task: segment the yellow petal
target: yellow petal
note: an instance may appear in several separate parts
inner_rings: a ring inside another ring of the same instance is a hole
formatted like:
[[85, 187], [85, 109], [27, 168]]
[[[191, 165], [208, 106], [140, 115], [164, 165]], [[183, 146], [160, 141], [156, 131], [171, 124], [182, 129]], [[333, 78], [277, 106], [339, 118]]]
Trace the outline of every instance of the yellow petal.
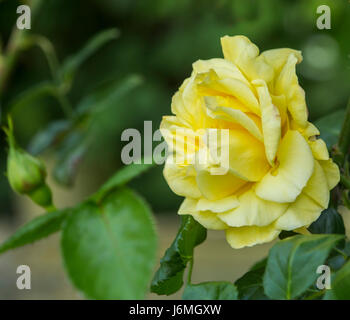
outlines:
[[209, 77], [209, 76], [202, 82], [198, 84], [199, 88], [204, 88], [213, 90], [222, 94], [230, 95], [236, 98], [248, 108], [253, 112], [259, 115], [260, 113], [259, 105], [258, 101], [250, 87], [242, 81], [235, 79], [229, 78], [219, 79], [213, 76]]
[[319, 161], [319, 163], [323, 169], [328, 183], [329, 190], [333, 189], [339, 182], [340, 180], [340, 174], [338, 166], [331, 160], [333, 159], [328, 159], [330, 160], [323, 161]]
[[305, 194], [301, 193], [294, 203], [290, 204], [287, 210], [276, 222], [276, 228], [283, 230], [293, 230], [301, 227], [310, 225], [314, 221], [318, 218], [324, 208], [317, 203], [312, 199]]
[[306, 186], [302, 192], [307, 195], [321, 206], [324, 208], [327, 208], [329, 202], [330, 194], [326, 177], [323, 170], [321, 166], [317, 160], [315, 160], [314, 165], [314, 171], [309, 180]]
[[292, 117], [299, 126], [305, 128], [307, 125], [307, 117], [308, 117], [306, 104], [305, 99], [305, 94], [302, 88], [299, 86], [295, 68], [295, 66], [298, 60], [293, 53], [288, 58], [288, 59], [276, 81], [275, 89], [277, 95], [285, 94], [287, 101], [287, 107]]
[[299, 51], [287, 48], [279, 48], [281, 49], [277, 49], [267, 50], [261, 53], [261, 56], [263, 56], [268, 64], [272, 66], [276, 74], [279, 74], [287, 61], [289, 56], [292, 54], [297, 58], [297, 63], [301, 63], [302, 59], [301, 51]]
[[222, 230], [227, 229], [227, 225], [217, 218], [216, 213], [215, 213], [208, 211], [197, 211], [196, 207], [197, 203], [197, 200], [186, 198], [181, 205], [178, 213], [181, 215], [188, 215], [186, 214], [192, 215], [193, 218], [203, 226], [208, 229], [215, 230]]
[[314, 157], [318, 160], [327, 160], [329, 159], [329, 155], [327, 147], [325, 142], [321, 139], [318, 139], [309, 141], [309, 144], [312, 151]]
[[329, 159], [329, 155], [327, 147], [325, 143], [322, 139], [317, 139], [320, 134], [320, 133], [316, 126], [309, 122], [308, 122], [306, 127], [303, 129], [298, 128], [299, 132], [303, 135], [308, 142], [312, 151], [314, 157], [318, 160], [327, 160]]
[[251, 226], [251, 225], [260, 226], [265, 226], [270, 224], [278, 218], [284, 213], [288, 206], [288, 204], [283, 204], [264, 200], [257, 197], [254, 191], [251, 189], [238, 197], [239, 205], [238, 207], [230, 211], [218, 214], [218, 217], [228, 225], [232, 227]]
[[221, 38], [221, 44], [223, 52], [225, 59], [231, 61], [240, 68], [249, 80], [259, 79], [263, 79], [267, 82], [269, 82], [273, 79], [274, 73], [273, 68], [266, 62], [264, 57], [259, 55], [259, 50], [257, 46], [250, 41], [247, 37], [243, 36], [235, 36], [233, 37], [225, 36]]
[[304, 235], [309, 235], [312, 233], [307, 229], [308, 225], [307, 227], [301, 227], [293, 230], [294, 232]]
[[239, 67], [241, 67], [241, 64], [245, 64], [247, 60], [256, 58], [259, 54], [259, 50], [257, 46], [250, 41], [247, 37], [243, 36], [235, 36], [231, 37], [229, 36], [225, 36], [221, 38], [221, 44], [224, 56], [225, 59], [230, 61], [234, 63]]
[[286, 97], [283, 95], [279, 95], [277, 96], [270, 93], [272, 99], [272, 103], [278, 108], [281, 118], [281, 124], [282, 126], [285, 124], [288, 117], [287, 112], [287, 106]]
[[184, 103], [182, 98], [182, 94], [178, 91], [172, 96], [171, 110], [173, 114], [177, 115], [177, 122], [182, 122], [185, 126], [190, 127], [193, 122], [193, 117], [191, 113], [186, 107]]
[[211, 200], [215, 200], [224, 198], [233, 194], [247, 183], [241, 179], [229, 172], [224, 175], [211, 175], [209, 171], [205, 170], [201, 170], [197, 172], [196, 181], [199, 189], [205, 198]]
[[281, 117], [278, 108], [274, 106], [265, 81], [261, 80], [256, 80], [252, 82], [256, 86], [260, 102], [262, 125], [264, 141], [266, 156], [271, 166], [273, 166], [275, 158], [278, 148], [280, 140], [281, 134]]
[[193, 70], [198, 73], [206, 73], [213, 69], [219, 78], [230, 78], [239, 80], [245, 83], [246, 85], [250, 86], [249, 82], [244, 76], [240, 70], [231, 62], [227, 60], [219, 58], [213, 58], [215, 59], [203, 60], [199, 60], [192, 64]]
[[188, 197], [193, 198], [197, 198], [201, 197], [201, 193], [196, 183], [196, 174], [192, 167], [193, 166], [181, 166], [174, 164], [176, 163], [171, 163], [171, 159], [167, 159], [163, 172], [164, 177], [172, 191], [176, 194], [180, 196]]
[[307, 138], [320, 135], [320, 133], [317, 127], [310, 122], [308, 122], [306, 127], [302, 132], [303, 135]]
[[209, 116], [215, 119], [219, 119], [239, 124], [250, 133], [259, 140], [262, 140], [262, 134], [259, 128], [253, 120], [245, 113], [239, 110], [237, 110], [227, 107], [218, 106], [218, 102], [216, 97], [206, 97], [204, 98], [207, 110]]
[[236, 175], [247, 181], [258, 181], [266, 174], [270, 167], [266, 159], [264, 145], [252, 136], [247, 134], [243, 132], [238, 131], [230, 130], [229, 135], [229, 166], [231, 171]]
[[282, 203], [287, 202], [293, 202], [301, 192], [306, 185], [313, 172], [314, 166], [314, 160], [309, 145], [298, 131], [289, 130], [282, 140], [277, 155], [279, 166], [277, 170], [268, 173], [256, 186], [256, 194], [263, 199]]
[[[213, 136], [211, 132], [213, 129], [208, 129], [205, 140], [210, 142], [207, 148], [211, 159], [218, 159], [214, 163], [220, 163], [222, 167], [227, 168], [227, 171], [219, 174], [224, 174], [228, 171], [241, 180], [250, 181], [259, 181], [268, 171], [270, 167], [266, 159], [264, 145], [252, 136], [243, 130], [228, 130], [228, 134], [217, 134]], [[200, 165], [196, 166], [196, 170], [199, 171], [203, 170], [203, 166]], [[202, 151], [206, 151], [206, 149], [202, 147]], [[205, 160], [207, 157], [199, 157]], [[217, 133], [216, 129], [213, 133]], [[205, 167], [204, 170], [209, 171]], [[233, 176], [232, 180], [236, 180]], [[227, 133], [226, 131], [220, 133]]]
[[275, 228], [274, 224], [262, 227], [254, 226], [236, 227], [238, 228], [232, 227], [226, 230], [226, 238], [228, 242], [232, 248], [237, 249], [242, 248], [247, 246], [249, 247], [258, 244], [269, 242], [276, 238], [281, 231]]
[[224, 212], [230, 210], [231, 210], [239, 206], [239, 202], [237, 198], [237, 196], [233, 195], [228, 197], [217, 200], [209, 200], [204, 198], [200, 198], [197, 203], [196, 208], [197, 211], [210, 211], [216, 213]]
[[180, 118], [182, 118], [195, 130], [206, 127], [206, 115], [203, 108], [203, 102], [198, 92], [197, 85], [200, 80], [195, 73], [191, 77], [185, 80], [183, 84], [180, 88], [178, 92], [174, 96], [172, 102], [172, 112]]
[[232, 109], [239, 110], [245, 113], [248, 113], [252, 111], [248, 108], [241, 102], [236, 98], [232, 96], [226, 95], [224, 96], [215, 96], [217, 103], [217, 105], [224, 107], [227, 107]]
[[180, 162], [176, 161], [177, 164], [189, 164], [194, 163], [195, 154], [199, 149], [200, 147], [204, 147], [202, 137], [205, 133], [204, 129], [195, 131], [189, 128], [184, 127], [179, 125], [177, 121], [178, 118], [173, 116], [164, 116], [160, 126], [160, 130], [164, 139], [167, 144], [169, 153], [175, 152], [176, 160], [181, 160]]

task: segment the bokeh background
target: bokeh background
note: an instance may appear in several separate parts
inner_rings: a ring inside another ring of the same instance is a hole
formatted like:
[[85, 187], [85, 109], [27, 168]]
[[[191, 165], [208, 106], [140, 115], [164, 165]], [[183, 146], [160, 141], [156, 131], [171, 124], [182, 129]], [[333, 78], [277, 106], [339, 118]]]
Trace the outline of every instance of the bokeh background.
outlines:
[[[330, 145], [335, 132], [339, 130], [343, 113], [350, 94], [350, 3], [345, 0], [129, 0], [47, 0], [34, 1], [37, 7], [32, 17], [31, 34], [45, 36], [52, 44], [60, 62], [80, 50], [91, 37], [105, 29], [118, 28], [119, 38], [107, 43], [81, 65], [74, 78], [71, 89], [66, 96], [73, 108], [77, 107], [82, 99], [106, 83], [123, 81], [131, 76], [138, 80], [138, 85], [103, 112], [95, 135], [96, 139], [79, 159], [79, 166], [74, 167], [74, 177], [69, 186], [60, 185], [50, 174], [49, 181], [54, 190], [54, 197], [59, 208], [76, 203], [95, 190], [114, 172], [121, 166], [120, 152], [125, 143], [119, 138], [125, 128], [138, 128], [142, 134], [144, 120], [152, 120], [154, 131], [158, 128], [162, 115], [169, 114], [171, 97], [185, 78], [191, 74], [191, 65], [195, 60], [221, 57], [220, 37], [224, 35], [246, 35], [263, 50], [281, 47], [290, 47], [303, 51], [304, 61], [297, 68], [300, 83], [305, 90], [311, 120], [317, 123]], [[50, 123], [65, 118], [59, 101], [44, 91], [25, 99], [19, 99], [31, 88], [52, 78], [46, 57], [38, 46], [30, 46], [20, 53], [5, 88], [0, 92], [2, 125], [7, 113], [12, 112], [17, 140], [24, 147], [30, 148], [33, 138]], [[57, 235], [46, 241], [0, 256], [0, 299], [19, 298], [33, 299], [40, 298], [80, 298], [64, 276], [59, 253], [59, 240]], [[265, 255], [270, 245], [236, 251], [229, 248], [224, 239], [224, 235], [220, 233], [209, 233], [209, 240], [196, 251], [194, 280], [235, 280], [254, 262]], [[170, 191], [162, 176], [162, 167], [159, 166], [130, 184], [150, 202], [156, 216], [160, 238], [159, 255], [170, 244], [178, 226], [176, 211], [182, 200]], [[4, 240], [19, 225], [42, 212], [27, 200], [14, 194], [11, 190], [4, 174], [6, 170], [6, 144], [4, 134], [0, 132], [0, 240]], [[5, 49], [17, 20], [16, 8], [23, 2], [14, 0], [0, 0], [0, 53]], [[32, 266], [32, 290], [26, 292], [15, 289], [16, 268], [20, 263]], [[317, 7], [325, 4], [331, 8], [331, 30], [317, 30]], [[51, 172], [59, 161], [64, 161], [64, 154], [49, 150], [41, 154]]]

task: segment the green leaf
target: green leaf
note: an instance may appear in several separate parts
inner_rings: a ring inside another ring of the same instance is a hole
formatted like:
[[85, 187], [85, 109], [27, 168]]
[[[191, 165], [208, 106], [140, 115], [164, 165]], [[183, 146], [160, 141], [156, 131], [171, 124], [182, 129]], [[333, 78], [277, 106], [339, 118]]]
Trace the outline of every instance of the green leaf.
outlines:
[[254, 265], [251, 269], [235, 282], [237, 288], [239, 293], [239, 300], [268, 300], [269, 298], [265, 295], [263, 285], [263, 277], [266, 267], [267, 258], [263, 260]]
[[323, 298], [323, 300], [337, 300], [336, 296], [334, 294], [333, 290], [327, 290]]
[[160, 295], [169, 295], [174, 293], [182, 287], [183, 283], [183, 274], [188, 262], [193, 258], [194, 247], [202, 243], [206, 238], [206, 229], [204, 228], [189, 215], [181, 216], [181, 225], [176, 237], [170, 247], [166, 251], [160, 262], [160, 266], [153, 278], [151, 286], [151, 291]]
[[10, 238], [0, 245], [0, 253], [3, 253], [7, 251], [24, 245], [29, 244], [46, 237], [53, 233], [59, 231], [63, 222], [67, 217], [70, 212], [70, 209], [66, 209], [50, 212], [49, 212], [34, 219], [18, 229]]
[[10, 108], [13, 113], [16, 109], [22, 109], [20, 108], [25, 107], [30, 103], [44, 96], [55, 96], [57, 88], [56, 87], [53, 83], [46, 81], [43, 82], [35, 85], [16, 96], [16, 98], [11, 102], [10, 103]]
[[339, 242], [334, 250], [332, 250], [325, 264], [329, 266], [330, 267], [332, 271], [337, 271], [346, 263], [347, 259], [350, 255], [350, 242], [345, 243], [345, 240], [343, 240]]
[[60, 70], [61, 77], [66, 81], [71, 81], [75, 73], [80, 66], [89, 58], [101, 47], [108, 42], [115, 39], [119, 36], [119, 30], [112, 28], [114, 29], [105, 30], [99, 33], [92, 38], [87, 43], [80, 51], [73, 55], [67, 58], [64, 62]]
[[188, 284], [185, 289], [183, 295], [183, 300], [237, 300], [238, 296], [238, 291], [234, 284], [227, 282], [206, 282], [198, 284]]
[[333, 293], [336, 297], [337, 299], [342, 300], [350, 300], [350, 261], [348, 261], [339, 271], [338, 270], [334, 279], [331, 284]]
[[282, 230], [278, 237], [279, 237], [280, 241], [281, 240], [294, 236], [299, 234], [299, 233], [292, 231], [290, 231]]
[[126, 184], [131, 180], [153, 167], [156, 165], [153, 163], [149, 164], [145, 163], [139, 164], [132, 164], [125, 166], [121, 169], [116, 172], [98, 191], [94, 196], [94, 199], [98, 202], [110, 192], [116, 188]]
[[86, 297], [94, 299], [143, 299], [147, 290], [154, 265], [157, 244], [152, 215], [149, 208], [143, 200], [128, 189], [121, 188], [108, 196], [98, 205], [92, 201], [83, 204], [75, 210], [66, 221], [63, 228], [61, 244], [65, 268], [74, 286], [83, 292]]
[[89, 113], [94, 113], [93, 117], [94, 116], [106, 110], [115, 108], [117, 103], [122, 97], [142, 83], [142, 79], [139, 75], [133, 74], [121, 80], [115, 80], [103, 85], [88, 95], [83, 98], [79, 103], [77, 107], [77, 112], [80, 116]]
[[84, 134], [76, 130], [68, 134], [62, 142], [59, 147], [58, 152], [58, 159], [55, 167], [53, 171], [53, 175], [57, 182], [63, 185], [67, 186], [71, 186], [77, 173], [78, 168], [87, 150], [89, 145], [89, 141], [84, 135]]
[[340, 133], [342, 125], [345, 115], [345, 110], [339, 110], [331, 114], [321, 118], [316, 121], [315, 122], [315, 126], [316, 125], [320, 132], [320, 138], [322, 138], [326, 143], [329, 150], [332, 146], [336, 144], [339, 138]]
[[[133, 75], [121, 81], [116, 81], [101, 89], [94, 92], [83, 99], [77, 110], [77, 115], [74, 126], [59, 144], [58, 149], [58, 160], [53, 173], [56, 180], [63, 185], [70, 186], [73, 184], [76, 173], [83, 158], [89, 150], [93, 150], [95, 145], [100, 144], [100, 141], [106, 137], [99, 134], [104, 134], [108, 129], [104, 122], [104, 119], [114, 119], [110, 111], [119, 109], [115, 109], [119, 100], [126, 94], [140, 83], [140, 77]], [[115, 130], [115, 120], [113, 122], [113, 130]]]
[[269, 254], [266, 270], [264, 276], [264, 286], [265, 292], [271, 299], [293, 299], [297, 297], [301, 294], [315, 281], [318, 276], [316, 272], [318, 266], [324, 263], [330, 251], [344, 236], [338, 235], [311, 235], [305, 236], [299, 235], [281, 241], [274, 245]]
[[28, 149], [30, 153], [35, 155], [39, 154], [55, 144], [62, 139], [71, 127], [71, 122], [67, 120], [61, 120], [50, 123], [44, 130], [38, 132], [31, 141], [29, 145]]
[[342, 217], [337, 211], [337, 210], [333, 208], [329, 208], [325, 210], [324, 210], [318, 219], [310, 225], [308, 229], [311, 233], [316, 234], [345, 234], [345, 230], [344, 223]]

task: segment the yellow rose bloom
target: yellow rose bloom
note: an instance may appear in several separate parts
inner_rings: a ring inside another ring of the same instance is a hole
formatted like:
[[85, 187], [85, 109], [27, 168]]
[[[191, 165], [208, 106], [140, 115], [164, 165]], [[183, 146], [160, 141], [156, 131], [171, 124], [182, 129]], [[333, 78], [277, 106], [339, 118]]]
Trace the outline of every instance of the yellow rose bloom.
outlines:
[[[173, 115], [162, 117], [161, 130], [171, 152], [165, 165], [164, 174], [166, 180], [173, 192], [185, 198], [179, 210], [180, 215], [190, 215], [207, 229], [225, 230], [228, 243], [234, 248], [240, 248], [268, 242], [276, 238], [282, 230], [303, 230], [319, 217], [320, 213], [328, 206], [331, 189], [335, 187], [339, 181], [339, 169], [330, 158], [326, 145], [323, 140], [316, 138], [320, 133], [316, 127], [308, 121], [308, 113], [303, 89], [299, 85], [295, 66], [302, 61], [301, 52], [287, 48], [270, 50], [259, 54], [259, 48], [243, 36], [223, 36], [221, 42], [224, 58], [216, 58], [208, 60], [199, 60], [193, 64], [193, 71], [190, 77], [185, 80], [173, 97], [171, 108]], [[228, 148], [229, 152], [228, 169], [224, 174], [214, 174], [209, 170], [218, 165], [214, 160], [205, 165], [199, 165], [195, 159], [201, 148], [206, 146], [205, 137], [210, 129], [227, 129], [229, 133]], [[184, 160], [180, 163], [172, 161], [174, 156]], [[187, 132], [183, 136], [179, 132]]]

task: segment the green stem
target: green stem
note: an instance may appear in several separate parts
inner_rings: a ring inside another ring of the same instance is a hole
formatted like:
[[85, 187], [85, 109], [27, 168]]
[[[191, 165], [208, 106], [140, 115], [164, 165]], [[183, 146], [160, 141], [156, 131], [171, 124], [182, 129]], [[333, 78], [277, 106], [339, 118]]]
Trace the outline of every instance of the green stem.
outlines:
[[36, 35], [32, 37], [33, 42], [37, 44], [41, 49], [46, 57], [53, 79], [57, 82], [59, 82], [58, 75], [59, 63], [53, 46], [51, 42], [46, 38], [42, 36]]
[[17, 61], [20, 52], [23, 48], [24, 38], [25, 40], [26, 30], [21, 30], [14, 28], [10, 37], [10, 39], [5, 52], [2, 58], [0, 74], [1, 74], [0, 81], [0, 98], [1, 98], [6, 88], [9, 79], [13, 69]]
[[339, 149], [343, 156], [345, 157], [348, 152], [349, 152], [350, 144], [350, 100], [349, 100], [346, 111], [345, 118], [341, 131], [338, 144], [339, 145]]
[[187, 279], [187, 284], [191, 284], [192, 273], [193, 269], [193, 261], [194, 263], [193, 257], [192, 257], [189, 262], [189, 267]]
[[65, 95], [66, 94], [63, 94], [59, 88], [58, 88], [56, 92], [56, 96], [61, 106], [63, 111], [68, 118], [72, 118], [74, 113], [73, 109], [69, 101]]
[[333, 250], [340, 254], [345, 259], [343, 260], [347, 260], [349, 258], [347, 254], [341, 250], [337, 248], [334, 247]]
[[321, 296], [325, 293], [325, 290], [320, 291], [316, 292], [309, 296], [304, 299], [306, 300], [312, 300]]
[[[0, 60], [0, 101], [7, 86], [7, 84], [20, 54], [22, 50], [26, 49], [30, 44], [27, 40], [28, 30], [22, 30], [18, 29], [15, 24], [13, 28], [10, 38], [5, 51], [2, 56]], [[32, 17], [36, 15], [42, 3], [42, 0], [33, 0], [28, 3], [31, 7]]]

